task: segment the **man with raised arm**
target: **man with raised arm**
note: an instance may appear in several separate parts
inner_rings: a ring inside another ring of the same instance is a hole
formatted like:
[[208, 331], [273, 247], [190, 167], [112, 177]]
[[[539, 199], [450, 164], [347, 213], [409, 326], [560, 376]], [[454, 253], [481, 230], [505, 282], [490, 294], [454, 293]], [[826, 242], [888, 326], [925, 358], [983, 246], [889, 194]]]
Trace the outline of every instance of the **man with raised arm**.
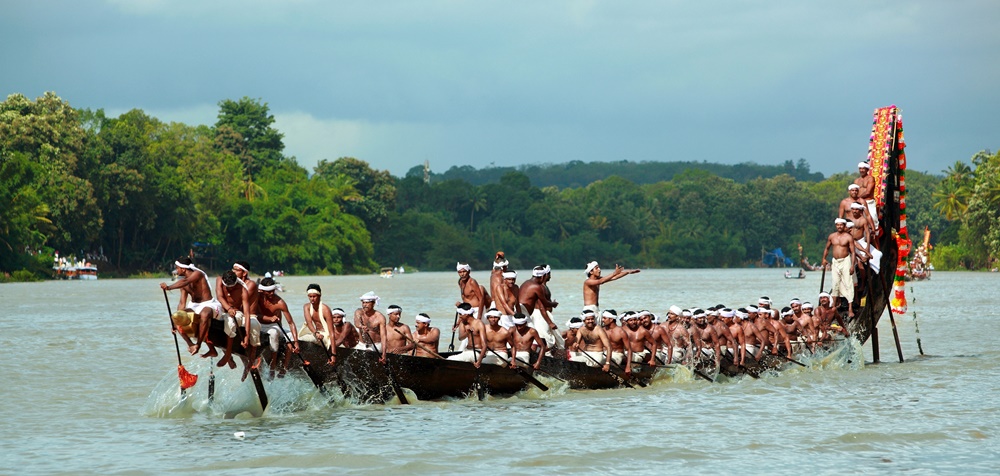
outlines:
[[[167, 290], [180, 289], [181, 293], [177, 310], [182, 311], [190, 311], [200, 316], [197, 332], [196, 343], [192, 343], [186, 333], [180, 333], [188, 345], [188, 349], [191, 355], [197, 354], [203, 341], [207, 344], [208, 350], [202, 357], [213, 357], [219, 355], [210, 342], [206, 342], [211, 319], [215, 319], [222, 311], [220, 303], [213, 297], [206, 273], [193, 265], [192, 260], [186, 256], [175, 261], [176, 272], [180, 279], [172, 284], [160, 283], [161, 289]], [[189, 306], [188, 297], [192, 298]]]
[[359, 342], [356, 348], [363, 350], [370, 350], [382, 353], [379, 362], [386, 363], [386, 347], [384, 343], [386, 339], [386, 317], [376, 309], [380, 298], [371, 290], [359, 298], [362, 306], [354, 312], [354, 325], [359, 331]]
[[638, 273], [641, 270], [635, 269], [631, 269], [627, 270], [621, 266], [616, 264], [614, 272], [607, 276], [602, 276], [600, 267], [597, 261], [593, 261], [587, 264], [585, 271], [586, 278], [583, 284], [583, 300], [584, 308], [599, 313], [599, 301], [600, 285], [620, 279], [630, 274]]

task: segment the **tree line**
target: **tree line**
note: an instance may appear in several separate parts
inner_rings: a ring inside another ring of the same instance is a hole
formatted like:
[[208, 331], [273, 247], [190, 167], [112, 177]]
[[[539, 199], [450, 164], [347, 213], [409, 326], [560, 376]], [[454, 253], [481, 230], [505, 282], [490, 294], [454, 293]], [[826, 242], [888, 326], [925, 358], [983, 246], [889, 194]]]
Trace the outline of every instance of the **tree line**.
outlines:
[[[497, 249], [505, 250], [513, 266], [522, 269], [544, 262], [558, 268], [580, 268], [593, 259], [639, 267], [737, 267], [757, 264], [763, 251], [781, 247], [795, 258], [799, 243], [808, 257], [817, 262], [841, 197], [854, 176], [845, 173], [827, 177], [811, 172], [804, 160], [779, 166], [727, 165], [687, 162], [579, 163], [501, 168], [454, 167], [442, 174], [426, 174], [419, 165], [400, 178], [353, 157], [323, 160], [310, 172], [284, 153], [283, 135], [276, 128], [267, 104], [252, 98], [220, 101], [216, 124], [208, 127], [163, 122], [138, 109], [110, 118], [101, 110], [75, 109], [52, 92], [34, 100], [12, 93], [0, 106], [0, 201], [0, 271], [28, 277], [49, 274], [54, 254], [88, 256], [107, 274], [168, 271], [175, 257], [192, 254], [203, 267], [226, 268], [235, 258], [249, 261], [256, 271], [278, 269], [297, 274], [340, 274], [373, 272], [383, 265], [432, 270], [452, 269], [456, 260], [484, 269]], [[997, 255], [1000, 232], [996, 218], [997, 156], [984, 153], [972, 158], [976, 169], [948, 170], [943, 177], [908, 171], [910, 228], [941, 230], [937, 244], [961, 265], [981, 268]]]

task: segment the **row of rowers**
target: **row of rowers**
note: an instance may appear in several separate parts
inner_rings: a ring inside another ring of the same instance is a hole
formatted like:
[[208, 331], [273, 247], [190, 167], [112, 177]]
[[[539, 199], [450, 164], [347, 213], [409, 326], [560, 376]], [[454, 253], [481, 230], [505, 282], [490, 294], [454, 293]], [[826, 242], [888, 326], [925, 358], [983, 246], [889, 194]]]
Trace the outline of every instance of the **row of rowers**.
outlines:
[[813, 350], [824, 341], [832, 339], [832, 332], [835, 328], [844, 334], [849, 334], [828, 293], [821, 293], [818, 307], [796, 298], [779, 311], [771, 308], [771, 299], [762, 296], [755, 305], [732, 309], [720, 304], [706, 309], [682, 309], [673, 305], [663, 320], [649, 311], [625, 312], [620, 316], [613, 310], [605, 310], [599, 316], [589, 309], [567, 323], [569, 330], [564, 334], [568, 359], [594, 366], [624, 365], [629, 372], [631, 362], [670, 364], [676, 361], [685, 364], [704, 357], [713, 358], [718, 366], [723, 355], [729, 353], [736, 364], [743, 365], [750, 359], [758, 360], [765, 351], [790, 356], [808, 347]]

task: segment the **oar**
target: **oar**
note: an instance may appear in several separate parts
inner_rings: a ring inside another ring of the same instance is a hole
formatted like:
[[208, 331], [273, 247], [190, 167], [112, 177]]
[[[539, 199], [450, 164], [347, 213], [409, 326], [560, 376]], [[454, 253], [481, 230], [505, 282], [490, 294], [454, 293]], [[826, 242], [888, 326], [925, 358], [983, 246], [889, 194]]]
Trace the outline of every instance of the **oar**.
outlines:
[[410, 342], [414, 344], [415, 348], [418, 347], [428, 353], [435, 357], [435, 358], [444, 360], [445, 358], [437, 353], [429, 349], [420, 343], [415, 341], [415, 340], [405, 334], [401, 332], [397, 329], [392, 329], [394, 331], [402, 336]]
[[735, 351], [731, 349], [727, 349], [727, 353], [723, 356], [732, 356], [730, 361], [738, 368], [741, 369], [748, 375], [755, 379], [760, 379], [759, 372], [754, 371], [744, 365], [736, 363], [736, 355]]
[[[250, 373], [263, 412], [267, 408], [269, 401], [258, 369], [254, 368], [251, 368]], [[259, 417], [261, 415], [255, 415]]]
[[[524, 369], [519, 366], [515, 365], [514, 370], [526, 381], [534, 385], [543, 391], [547, 391], [548, 387], [543, 384], [531, 375], [527, 373]], [[491, 348], [486, 348], [499, 359], [508, 367], [510, 366], [510, 362], [499, 355], [496, 351]]]
[[[474, 385], [476, 389], [478, 399], [481, 401], [485, 399], [485, 390], [483, 387], [481, 380], [481, 373], [479, 368], [475, 368], [475, 374]], [[473, 358], [476, 359], [476, 351], [474, 334], [471, 328], [468, 331], [467, 339], [472, 348], [473, 354]], [[456, 316], [457, 319], [457, 313]]]
[[[626, 386], [630, 388], [636, 388], [619, 375], [609, 370], [605, 372], [610, 375], [622, 386]], [[596, 365], [603, 371], [603, 365], [601, 364], [595, 359], [585, 352], [580, 352]], [[610, 356], [610, 352], [607, 353], [609, 354], [607, 357], [609, 363], [614, 364], [618, 369], [622, 368], [615, 363], [614, 363]]]
[[208, 391], [208, 399], [210, 402], [214, 400], [215, 384], [215, 378], [213, 369], [214, 365], [214, 359], [210, 359], [210, 369]]
[[[540, 368], [536, 371], [541, 372], [550, 377], [560, 381], [565, 382], [566, 380], [559, 377], [543, 369]], [[526, 366], [531, 366], [530, 363], [520, 359], [516, 357], [516, 352], [514, 357], [515, 361], [523, 364]]]
[[804, 364], [798, 361], [787, 356], [783, 355], [779, 352], [775, 352], [777, 353], [773, 353], [770, 355], [776, 355], [788, 361], [796, 364], [803, 367], [809, 367]]
[[[326, 390], [321, 377], [315, 374], [314, 370], [311, 367], [310, 362], [304, 359], [301, 354], [301, 348], [299, 352], [295, 352], [302, 364], [304, 370], [307, 375], [321, 393], [325, 394]], [[279, 328], [286, 339], [286, 343], [291, 344], [292, 340], [288, 333], [284, 330], [282, 323], [280, 316], [279, 315], [278, 324]], [[323, 347], [322, 341], [320, 341], [320, 346]]]
[[457, 329], [458, 319], [459, 314], [456, 311], [453, 327], [453, 332], [451, 337], [451, 341], [448, 347], [449, 351], [449, 352], [453, 352], [455, 350], [454, 348], [454, 344], [455, 334]]
[[170, 321], [172, 332], [174, 340], [178, 363], [178, 373], [181, 395], [185, 395], [185, 390], [195, 385], [197, 381], [198, 376], [190, 373], [186, 370], [182, 364], [179, 349], [179, 344], [176, 332], [177, 330], [172, 318], [171, 306], [170, 305], [166, 288], [163, 292], [168, 312], [168, 318]]
[[[401, 404], [407, 405], [409, 403], [403, 391], [395, 380], [391, 369], [388, 364], [388, 360], [386, 360], [385, 365], [386, 374], [390, 384], [394, 392]], [[367, 337], [369, 343], [376, 353], [377, 352], [377, 348], [367, 331], [361, 331], [363, 336]]]
[[820, 293], [824, 292], [826, 266], [822, 266], [821, 281], [820, 289]]

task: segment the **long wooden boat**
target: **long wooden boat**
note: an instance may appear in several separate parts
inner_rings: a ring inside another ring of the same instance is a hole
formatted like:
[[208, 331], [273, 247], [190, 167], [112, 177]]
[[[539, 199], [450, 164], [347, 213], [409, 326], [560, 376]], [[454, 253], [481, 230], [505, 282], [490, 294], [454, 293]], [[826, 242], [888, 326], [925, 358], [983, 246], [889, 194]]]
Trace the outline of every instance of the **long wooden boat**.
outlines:
[[621, 387], [623, 382], [632, 385], [639, 385], [643, 386], [649, 383], [653, 378], [656, 368], [646, 365], [632, 364], [633, 375], [627, 376], [621, 368], [615, 365], [611, 366], [610, 373], [604, 372], [602, 368], [588, 366], [586, 363], [552, 358], [543, 358], [540, 368], [543, 374], [547, 374], [567, 382], [571, 389], [608, 389]]

